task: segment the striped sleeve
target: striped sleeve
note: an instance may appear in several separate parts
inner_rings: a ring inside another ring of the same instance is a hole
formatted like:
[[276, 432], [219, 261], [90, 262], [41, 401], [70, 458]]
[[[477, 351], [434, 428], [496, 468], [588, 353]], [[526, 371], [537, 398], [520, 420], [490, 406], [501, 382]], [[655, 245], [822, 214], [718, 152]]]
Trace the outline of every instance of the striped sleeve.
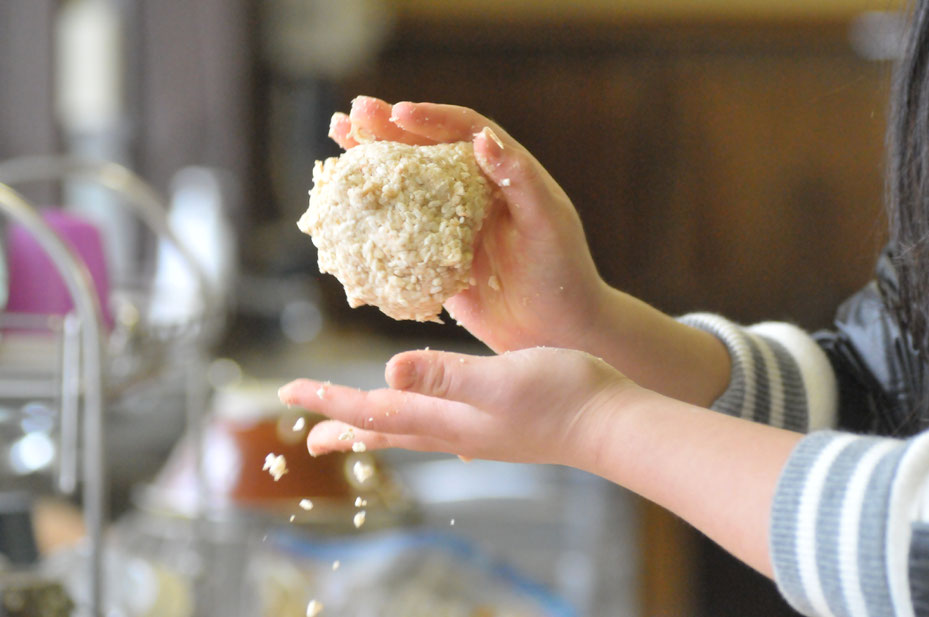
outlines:
[[835, 426], [838, 396], [835, 376], [827, 357], [813, 339], [805, 332], [791, 324], [772, 322], [743, 327], [717, 315], [702, 313], [693, 313], [680, 318], [681, 323], [713, 333], [727, 347], [732, 362], [729, 387], [711, 407], [716, 411], [777, 427], [802, 432]]
[[926, 596], [929, 581], [929, 430], [908, 440], [862, 436], [831, 431], [819, 431], [806, 436], [793, 451], [779, 479], [773, 503], [770, 542], [775, 579], [782, 594], [801, 613], [808, 616], [863, 617], [926, 617], [929, 613]]
[[913, 540], [911, 544], [909, 562], [910, 583], [913, 600], [914, 611], [917, 617], [929, 617], [929, 523], [916, 523], [913, 530]]

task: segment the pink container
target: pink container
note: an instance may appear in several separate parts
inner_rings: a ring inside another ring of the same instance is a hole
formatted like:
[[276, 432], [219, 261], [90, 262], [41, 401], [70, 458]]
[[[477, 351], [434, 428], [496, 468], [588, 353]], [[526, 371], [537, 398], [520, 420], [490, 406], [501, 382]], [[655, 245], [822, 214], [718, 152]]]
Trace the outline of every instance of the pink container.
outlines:
[[[18, 224], [11, 224], [8, 230], [6, 242], [7, 261], [9, 272], [9, 295], [6, 311], [20, 313], [65, 315], [73, 309], [71, 295], [53, 263], [28, 230]], [[42, 211], [42, 218], [83, 261], [89, 271], [97, 292], [106, 326], [113, 325], [108, 305], [109, 291], [109, 278], [102, 240], [99, 230], [91, 223], [71, 213], [56, 208]]]

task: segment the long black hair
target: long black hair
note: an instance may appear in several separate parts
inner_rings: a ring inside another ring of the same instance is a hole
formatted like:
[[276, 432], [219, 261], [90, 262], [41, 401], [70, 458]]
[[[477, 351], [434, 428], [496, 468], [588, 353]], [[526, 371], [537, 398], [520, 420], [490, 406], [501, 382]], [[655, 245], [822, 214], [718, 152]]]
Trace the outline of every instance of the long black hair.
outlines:
[[909, 28], [902, 56], [894, 71], [887, 138], [888, 155], [886, 203], [890, 230], [890, 251], [896, 267], [899, 289], [895, 310], [901, 326], [925, 363], [929, 360], [929, 0], [916, 0], [911, 11]]

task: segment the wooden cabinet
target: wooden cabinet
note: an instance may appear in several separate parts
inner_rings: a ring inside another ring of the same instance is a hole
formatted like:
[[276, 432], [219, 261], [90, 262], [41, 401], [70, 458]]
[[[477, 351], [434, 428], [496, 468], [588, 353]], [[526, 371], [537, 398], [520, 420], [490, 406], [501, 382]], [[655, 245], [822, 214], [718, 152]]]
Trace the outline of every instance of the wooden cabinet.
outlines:
[[[846, 19], [754, 21], [748, 20], [561, 20], [421, 19], [408, 15], [398, 21], [392, 41], [370, 70], [342, 84], [346, 102], [360, 92], [392, 100], [430, 100], [467, 105], [493, 117], [534, 153], [571, 196], [582, 217], [597, 264], [607, 281], [673, 314], [694, 310], [718, 311], [738, 320], [787, 319], [809, 328], [827, 325], [837, 304], [867, 279], [884, 234], [881, 200], [885, 111], [890, 66], [859, 59], [848, 45]], [[658, 542], [645, 549], [646, 572], [661, 577], [646, 581], [643, 615], [700, 615], [716, 592], [705, 577], [695, 577], [710, 550], [671, 517], [647, 506], [646, 536]], [[738, 581], [719, 582], [738, 606]], [[738, 614], [713, 605], [714, 617]], [[379, 319], [377, 327], [402, 328]], [[771, 614], [792, 614], [773, 607]]]

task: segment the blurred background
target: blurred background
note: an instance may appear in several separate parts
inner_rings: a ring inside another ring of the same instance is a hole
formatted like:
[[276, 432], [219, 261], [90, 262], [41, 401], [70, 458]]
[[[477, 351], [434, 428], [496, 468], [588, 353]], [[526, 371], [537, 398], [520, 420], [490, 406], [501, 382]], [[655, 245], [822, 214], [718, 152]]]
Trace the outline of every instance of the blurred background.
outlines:
[[[361, 93], [386, 99], [448, 102], [472, 107], [499, 122], [545, 165], [579, 209], [599, 271], [608, 282], [668, 312], [716, 311], [742, 322], [781, 318], [811, 329], [827, 327], [837, 304], [866, 281], [883, 238], [883, 141], [890, 70], [902, 37], [902, 4], [891, 0], [193, 0], [5, 0], [0, 9], [0, 180], [20, 192], [37, 215], [4, 211], [0, 279], [0, 533], [0, 603], [25, 589], [69, 614], [152, 615], [302, 614], [310, 598], [325, 598], [326, 614], [660, 616], [793, 615], [770, 582], [747, 570], [674, 517], [599, 479], [561, 468], [501, 465], [403, 453], [357, 453], [326, 462], [308, 459], [299, 442], [314, 419], [276, 405], [276, 386], [306, 375], [362, 387], [381, 386], [384, 362], [396, 351], [421, 346], [490, 353], [458, 326], [394, 322], [371, 307], [349, 310], [337, 280], [317, 272], [314, 246], [294, 225], [306, 206], [313, 161], [339, 153], [326, 136], [330, 116]], [[40, 257], [49, 245], [33, 239], [36, 227], [53, 230], [87, 268], [100, 310], [68, 299], [76, 290]], [[269, 451], [286, 451], [292, 472], [276, 484], [259, 467]], [[358, 462], [376, 466], [376, 486], [361, 486], [348, 470]], [[365, 528], [348, 527], [362, 497], [370, 501]], [[295, 506], [302, 496], [330, 505], [309, 512]], [[94, 423], [94, 391], [100, 391], [100, 422]], [[95, 320], [101, 355], [93, 359]]]

